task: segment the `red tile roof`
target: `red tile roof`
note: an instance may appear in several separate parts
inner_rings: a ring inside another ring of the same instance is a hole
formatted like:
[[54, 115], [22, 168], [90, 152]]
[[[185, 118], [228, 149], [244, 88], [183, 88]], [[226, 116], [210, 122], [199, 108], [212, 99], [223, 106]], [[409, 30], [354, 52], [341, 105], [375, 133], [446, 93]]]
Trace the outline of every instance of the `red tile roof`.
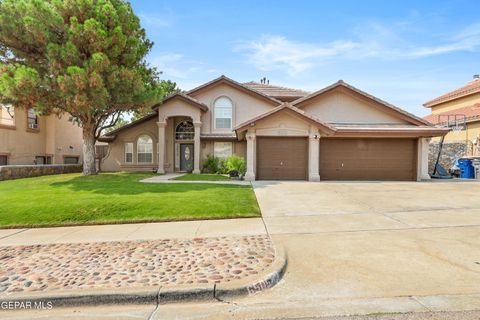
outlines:
[[454, 116], [457, 115], [457, 119], [462, 120], [464, 115], [467, 121], [475, 120], [476, 119], [480, 120], [480, 103], [477, 103], [470, 106], [460, 108], [436, 114], [431, 114], [423, 118], [431, 123], [436, 124], [442, 123], [448, 121], [448, 116], [450, 116], [450, 120], [454, 120]]
[[455, 99], [465, 96], [480, 92], [480, 79], [475, 79], [471, 81], [466, 85], [461, 87], [453, 91], [449, 92], [434, 99], [426, 102], [423, 105], [426, 107], [431, 107], [436, 105], [442, 103]]
[[260, 83], [253, 81], [248, 82], [243, 84], [243, 85], [249, 88], [262, 93], [271, 97], [284, 101], [291, 101], [305, 96], [309, 94], [308, 92], [299, 89], [295, 89], [286, 87]]

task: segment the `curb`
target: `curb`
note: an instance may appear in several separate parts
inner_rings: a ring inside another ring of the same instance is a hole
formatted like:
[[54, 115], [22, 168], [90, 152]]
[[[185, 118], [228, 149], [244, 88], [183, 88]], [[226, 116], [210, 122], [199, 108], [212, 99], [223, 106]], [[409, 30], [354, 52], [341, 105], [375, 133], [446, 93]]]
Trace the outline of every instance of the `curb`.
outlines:
[[287, 257], [283, 247], [275, 246], [275, 259], [270, 267], [265, 270], [262, 274], [255, 277], [248, 277], [232, 283], [209, 284], [202, 286], [198, 286], [194, 287], [186, 285], [180, 285], [173, 287], [140, 287], [116, 289], [102, 289], [70, 290], [66, 292], [31, 293], [23, 293], [13, 294], [9, 296], [0, 297], [0, 305], [9, 304], [29, 304], [37, 306], [46, 306], [50, 305], [56, 307], [81, 306], [133, 304], [159, 304], [190, 301], [220, 300], [229, 297], [254, 294], [272, 287], [278, 283], [284, 275], [287, 265]]

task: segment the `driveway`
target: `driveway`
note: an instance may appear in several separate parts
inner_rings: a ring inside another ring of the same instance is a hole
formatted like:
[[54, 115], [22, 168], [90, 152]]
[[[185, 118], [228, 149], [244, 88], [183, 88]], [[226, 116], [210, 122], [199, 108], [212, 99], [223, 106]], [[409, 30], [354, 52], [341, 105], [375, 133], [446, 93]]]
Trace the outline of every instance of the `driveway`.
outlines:
[[179, 311], [176, 307], [167, 305], [160, 309], [164, 315], [202, 319], [217, 316], [261, 319], [311, 317], [318, 316], [391, 312], [414, 312], [480, 309], [480, 182], [453, 182], [323, 182], [319, 183], [297, 182], [254, 182], [253, 184], [267, 230], [275, 242], [285, 247], [289, 261], [287, 271], [282, 281], [271, 289], [249, 297], [232, 299], [222, 304], [191, 304]]

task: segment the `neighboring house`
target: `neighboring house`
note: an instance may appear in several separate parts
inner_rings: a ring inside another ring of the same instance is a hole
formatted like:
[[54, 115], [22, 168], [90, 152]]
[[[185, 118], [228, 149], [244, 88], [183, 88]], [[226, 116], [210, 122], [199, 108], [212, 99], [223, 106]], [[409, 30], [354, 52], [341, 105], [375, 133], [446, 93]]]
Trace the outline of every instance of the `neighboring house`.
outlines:
[[81, 128], [69, 121], [68, 120], [69, 116], [65, 115], [58, 117], [57, 115], [37, 116], [33, 109], [16, 108], [0, 105], [0, 165], [19, 165], [81, 163], [82, 159], [82, 149], [83, 141]]
[[430, 138], [446, 134], [447, 130], [435, 127], [426, 121], [408, 113], [341, 81], [313, 93], [270, 85], [266, 81], [242, 84], [223, 76], [186, 92], [170, 96], [154, 107], [155, 113], [104, 135], [101, 140], [109, 143], [109, 153], [103, 160], [102, 169], [107, 171], [130, 170], [156, 170], [160, 173], [169, 172], [200, 172], [202, 160], [210, 153], [223, 159], [235, 153], [247, 159], [246, 180], [260, 179], [323, 180], [413, 180], [428, 179], [428, 143]]
[[465, 85], [453, 91], [447, 93], [425, 103], [424, 106], [431, 109], [432, 114], [428, 115], [424, 119], [436, 125], [450, 127], [454, 129], [445, 136], [445, 142], [450, 144], [457, 143], [459, 148], [464, 149], [466, 154], [460, 156], [478, 155], [478, 150], [480, 135], [480, 78], [476, 75], [473, 80], [469, 82]]

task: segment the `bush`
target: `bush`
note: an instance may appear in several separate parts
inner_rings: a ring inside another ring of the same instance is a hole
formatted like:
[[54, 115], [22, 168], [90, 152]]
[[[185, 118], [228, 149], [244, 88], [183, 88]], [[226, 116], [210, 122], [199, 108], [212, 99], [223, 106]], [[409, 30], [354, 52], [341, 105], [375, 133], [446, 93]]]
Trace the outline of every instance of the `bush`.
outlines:
[[202, 171], [205, 173], [209, 173], [214, 174], [218, 172], [219, 170], [219, 165], [220, 159], [210, 154], [209, 154], [203, 162]]
[[237, 171], [241, 177], [242, 176], [246, 173], [246, 163], [245, 159], [236, 155], [231, 155], [226, 161], [227, 173], [233, 171]]
[[209, 154], [203, 162], [202, 168], [202, 172], [206, 173], [215, 174], [227, 174], [235, 170], [242, 177], [246, 172], [246, 163], [245, 159], [236, 155], [232, 155], [226, 159], [221, 159], [210, 154]]
[[219, 159], [219, 162], [218, 169], [217, 173], [222, 174], [226, 174], [230, 171], [229, 170], [227, 163], [227, 160], [225, 159]]

